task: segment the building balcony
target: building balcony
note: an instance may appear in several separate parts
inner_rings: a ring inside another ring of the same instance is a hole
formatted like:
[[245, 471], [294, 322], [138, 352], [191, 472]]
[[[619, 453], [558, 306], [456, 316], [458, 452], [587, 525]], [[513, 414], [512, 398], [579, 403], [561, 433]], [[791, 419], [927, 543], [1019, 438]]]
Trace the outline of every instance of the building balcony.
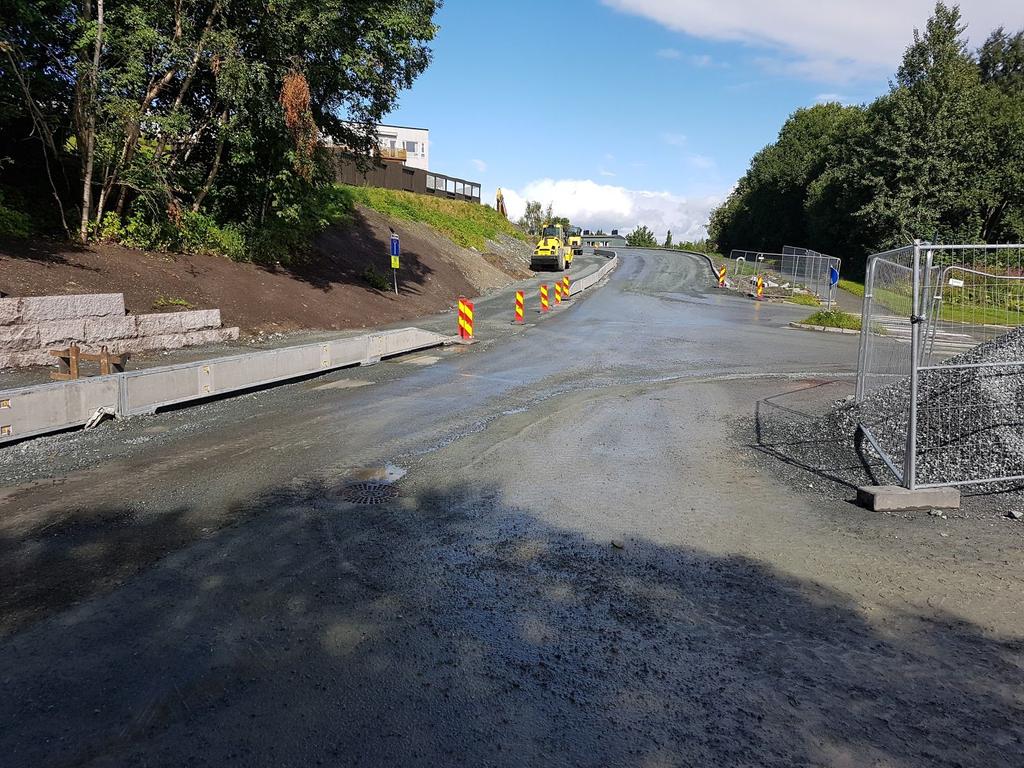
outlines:
[[378, 151], [380, 159], [386, 162], [398, 162], [405, 163], [408, 158], [408, 153], [406, 149], [402, 148], [390, 148], [380, 147]]

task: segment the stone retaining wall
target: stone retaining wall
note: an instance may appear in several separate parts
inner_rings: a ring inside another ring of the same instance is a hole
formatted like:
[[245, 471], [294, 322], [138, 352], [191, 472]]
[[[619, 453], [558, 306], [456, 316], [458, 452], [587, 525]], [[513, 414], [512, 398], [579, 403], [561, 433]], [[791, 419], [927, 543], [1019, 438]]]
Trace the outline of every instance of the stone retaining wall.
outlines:
[[105, 345], [113, 353], [169, 349], [238, 339], [239, 328], [222, 328], [219, 309], [135, 315], [126, 314], [123, 294], [88, 294], [84, 295], [0, 298], [0, 368], [6, 368], [53, 364], [56, 360], [48, 351], [76, 343], [85, 351], [95, 352]]

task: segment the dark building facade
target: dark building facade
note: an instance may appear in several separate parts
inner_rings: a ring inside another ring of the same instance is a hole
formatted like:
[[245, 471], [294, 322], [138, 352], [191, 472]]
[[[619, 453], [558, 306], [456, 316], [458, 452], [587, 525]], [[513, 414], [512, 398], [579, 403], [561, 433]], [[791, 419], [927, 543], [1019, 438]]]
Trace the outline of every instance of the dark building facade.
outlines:
[[359, 170], [355, 157], [340, 150], [331, 149], [336, 181], [350, 185], [377, 187], [407, 191], [419, 194], [480, 203], [480, 183], [406, 166], [398, 162], [386, 162], [378, 160], [370, 160], [368, 170]]

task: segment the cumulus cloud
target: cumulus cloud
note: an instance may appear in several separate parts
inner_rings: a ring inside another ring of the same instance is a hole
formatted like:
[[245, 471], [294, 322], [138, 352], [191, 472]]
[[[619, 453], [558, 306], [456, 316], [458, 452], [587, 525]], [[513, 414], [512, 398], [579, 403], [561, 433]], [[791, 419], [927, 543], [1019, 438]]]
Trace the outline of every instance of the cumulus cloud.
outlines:
[[689, 198], [666, 192], [638, 190], [586, 180], [565, 180], [539, 179], [518, 190], [504, 190], [506, 202], [510, 218], [517, 219], [524, 213], [526, 200], [538, 200], [545, 206], [551, 204], [556, 214], [568, 217], [576, 225], [593, 230], [600, 228], [607, 232], [616, 229], [626, 232], [642, 224], [652, 229], [659, 238], [663, 238], [668, 230], [672, 231], [675, 239], [697, 239], [706, 236], [706, 225], [711, 211], [721, 200], [717, 197]]
[[[650, 19], [667, 28], [701, 38], [765, 46], [775, 49], [784, 56], [781, 60], [765, 59], [762, 64], [798, 76], [816, 80], [842, 82], [858, 77], [886, 75], [892, 72], [898, 64], [915, 28], [922, 28], [934, 9], [934, 0], [865, 0], [823, 3], [818, 0], [775, 0], [769, 3], [755, 3], [748, 0], [603, 0], [604, 4], [617, 10]], [[971, 42], [977, 46], [996, 27], [1002, 25], [1015, 29], [1024, 25], [1024, 5], [1018, 0], [978, 0], [961, 6]]]

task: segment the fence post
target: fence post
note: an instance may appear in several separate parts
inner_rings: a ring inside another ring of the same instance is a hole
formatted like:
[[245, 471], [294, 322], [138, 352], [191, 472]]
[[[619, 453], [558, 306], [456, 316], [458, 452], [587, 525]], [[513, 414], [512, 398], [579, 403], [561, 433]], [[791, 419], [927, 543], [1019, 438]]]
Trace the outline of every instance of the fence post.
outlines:
[[918, 392], [920, 337], [920, 298], [921, 280], [920, 276], [921, 262], [920, 240], [914, 240], [913, 252], [912, 283], [911, 340], [911, 356], [909, 406], [906, 447], [904, 462], [904, 485], [909, 490], [916, 490], [916, 452], [917, 396]]
[[870, 258], [867, 267], [865, 277], [865, 292], [862, 305], [862, 324], [860, 341], [858, 353], [858, 369], [855, 392], [855, 399], [858, 403], [862, 402], [865, 396], [865, 386], [867, 358], [871, 319], [871, 315], [876, 259]]

